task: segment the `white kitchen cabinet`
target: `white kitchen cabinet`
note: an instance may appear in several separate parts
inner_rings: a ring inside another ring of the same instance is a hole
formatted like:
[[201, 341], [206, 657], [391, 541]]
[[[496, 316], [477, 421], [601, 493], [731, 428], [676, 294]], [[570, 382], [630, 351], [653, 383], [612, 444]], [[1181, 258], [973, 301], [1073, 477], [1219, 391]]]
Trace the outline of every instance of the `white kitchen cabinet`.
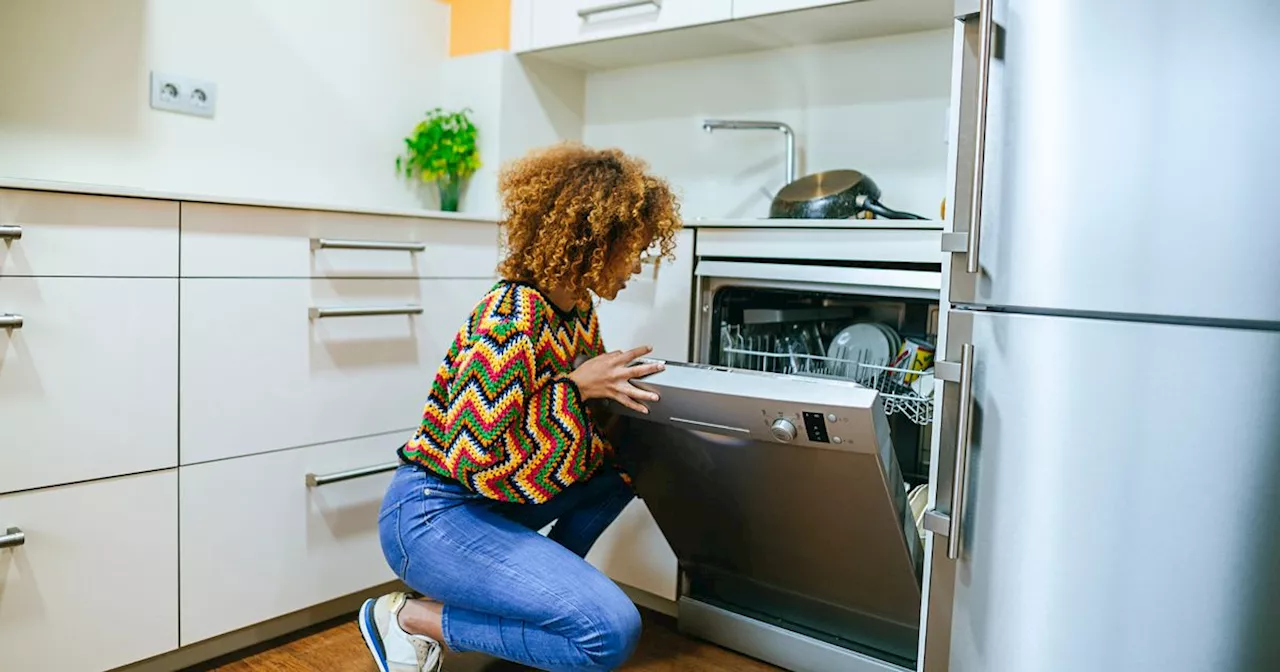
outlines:
[[[12, 534], [0, 550], [0, 669], [15, 672], [102, 672], [170, 651], [178, 646], [178, 550], [177, 473], [172, 470], [0, 496], [0, 536], [15, 527], [26, 537], [16, 546]], [[222, 580], [230, 586], [243, 577], [227, 574]], [[76, 450], [70, 460], [87, 451]]]
[[0, 328], [0, 429], [0, 493], [171, 467], [177, 464], [178, 322], [178, 280], [158, 278], [0, 277], [0, 316], [8, 315], [11, 326], [20, 315], [21, 327]]
[[[689, 356], [694, 262], [694, 231], [684, 230], [678, 234], [675, 261], [665, 261], [656, 269], [647, 263], [614, 301], [602, 303], [597, 309], [606, 348], [614, 350], [650, 344], [654, 349], [654, 356], [679, 361], [687, 361]], [[642, 500], [634, 500], [604, 533], [591, 550], [588, 561], [619, 583], [671, 600], [676, 599], [678, 569], [675, 555]]]
[[[318, 279], [181, 279], [180, 458], [186, 464], [408, 429], [417, 425], [432, 380], [451, 341], [478, 299], [492, 286], [494, 280]], [[417, 310], [421, 313], [324, 316], [331, 311]]]
[[587, 556], [587, 561], [616, 582], [674, 602], [677, 598], [678, 574], [677, 558], [643, 501], [637, 498], [631, 502], [618, 518], [599, 538]]
[[378, 512], [391, 475], [390, 470], [320, 485], [308, 485], [308, 473], [319, 477], [396, 462], [396, 448], [408, 437], [408, 433], [373, 437], [182, 467], [180, 488], [181, 564], [181, 642], [184, 646], [396, 579], [382, 555], [378, 531]]
[[175, 277], [178, 272], [178, 203], [168, 201], [7, 189], [0, 189], [0, 276], [94, 276]]
[[732, 15], [733, 19], [740, 19], [764, 15], [833, 5], [846, 4], [857, 0], [733, 0]]
[[489, 278], [495, 275], [498, 258], [498, 229], [495, 223], [335, 212], [198, 203], [182, 203], [182, 277], [240, 277]]
[[674, 260], [665, 260], [657, 267], [645, 263], [640, 274], [632, 277], [627, 286], [613, 301], [602, 302], [597, 310], [604, 345], [611, 350], [624, 350], [643, 345], [654, 347], [653, 356], [680, 361], [687, 361], [689, 354], [695, 248], [693, 230], [687, 228], [678, 234]]
[[674, 29], [729, 20], [732, 15], [733, 0], [522, 0], [517, 0], [512, 15], [527, 18], [532, 24], [529, 34], [529, 47], [535, 50]]

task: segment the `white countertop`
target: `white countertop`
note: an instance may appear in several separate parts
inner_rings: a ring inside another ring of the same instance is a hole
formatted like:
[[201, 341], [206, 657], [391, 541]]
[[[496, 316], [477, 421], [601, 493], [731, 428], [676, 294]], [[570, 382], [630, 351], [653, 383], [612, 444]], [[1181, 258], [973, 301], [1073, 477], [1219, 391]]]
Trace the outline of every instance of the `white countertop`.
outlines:
[[942, 230], [945, 222], [932, 220], [842, 219], [773, 219], [763, 218], [741, 219], [713, 218], [692, 218], [685, 221], [686, 226], [697, 228], [770, 228], [793, 229], [898, 229], [921, 230]]
[[[497, 215], [422, 209], [390, 208], [377, 208], [318, 203], [308, 203], [159, 191], [124, 186], [0, 177], [0, 188], [18, 189], [180, 201], [353, 213], [453, 220], [462, 222], [495, 223], [500, 219]], [[747, 218], [742, 219], [694, 217], [685, 220], [685, 226], [692, 228], [766, 228], [789, 229], [883, 229], [940, 230], [945, 227], [942, 221], [922, 220], [789, 219]]]
[[157, 191], [125, 186], [24, 179], [0, 176], [0, 188], [18, 189], [166, 200], [250, 206], [329, 211], [394, 216], [456, 220], [465, 222], [496, 223], [499, 219], [498, 215], [405, 208], [377, 208], [317, 203], [306, 203], [185, 193]]

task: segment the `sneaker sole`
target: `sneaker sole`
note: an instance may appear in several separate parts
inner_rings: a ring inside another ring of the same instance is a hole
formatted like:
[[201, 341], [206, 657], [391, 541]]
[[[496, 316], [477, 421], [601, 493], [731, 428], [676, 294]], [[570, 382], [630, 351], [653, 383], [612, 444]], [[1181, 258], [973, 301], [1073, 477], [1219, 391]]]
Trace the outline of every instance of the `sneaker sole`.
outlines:
[[386, 656], [374, 618], [374, 608], [376, 600], [371, 598], [365, 601], [360, 610], [358, 620], [361, 633], [365, 643], [377, 664], [379, 672], [389, 672]]

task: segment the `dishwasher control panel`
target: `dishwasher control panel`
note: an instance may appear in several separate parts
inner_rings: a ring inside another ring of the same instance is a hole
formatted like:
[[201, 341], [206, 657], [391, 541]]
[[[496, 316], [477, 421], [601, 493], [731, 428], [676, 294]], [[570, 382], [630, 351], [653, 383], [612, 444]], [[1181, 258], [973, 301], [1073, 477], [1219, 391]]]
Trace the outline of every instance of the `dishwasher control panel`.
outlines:
[[821, 413], [811, 412], [806, 411], [802, 414], [806, 432], [808, 439], [814, 442], [829, 443], [830, 439], [827, 428], [825, 416]]

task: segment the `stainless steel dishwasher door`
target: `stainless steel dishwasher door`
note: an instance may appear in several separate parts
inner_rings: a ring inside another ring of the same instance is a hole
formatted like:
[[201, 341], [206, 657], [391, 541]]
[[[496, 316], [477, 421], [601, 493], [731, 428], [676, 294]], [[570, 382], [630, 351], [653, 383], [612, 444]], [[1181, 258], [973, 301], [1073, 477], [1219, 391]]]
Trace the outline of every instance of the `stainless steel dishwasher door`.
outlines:
[[921, 597], [918, 542], [878, 394], [851, 382], [722, 369], [705, 365], [668, 363], [666, 371], [634, 384], [658, 392], [662, 398], [645, 416], [611, 405], [621, 416], [615, 437], [620, 458], [680, 562], [684, 580], [683, 595], [848, 648], [907, 662], [915, 657]]

